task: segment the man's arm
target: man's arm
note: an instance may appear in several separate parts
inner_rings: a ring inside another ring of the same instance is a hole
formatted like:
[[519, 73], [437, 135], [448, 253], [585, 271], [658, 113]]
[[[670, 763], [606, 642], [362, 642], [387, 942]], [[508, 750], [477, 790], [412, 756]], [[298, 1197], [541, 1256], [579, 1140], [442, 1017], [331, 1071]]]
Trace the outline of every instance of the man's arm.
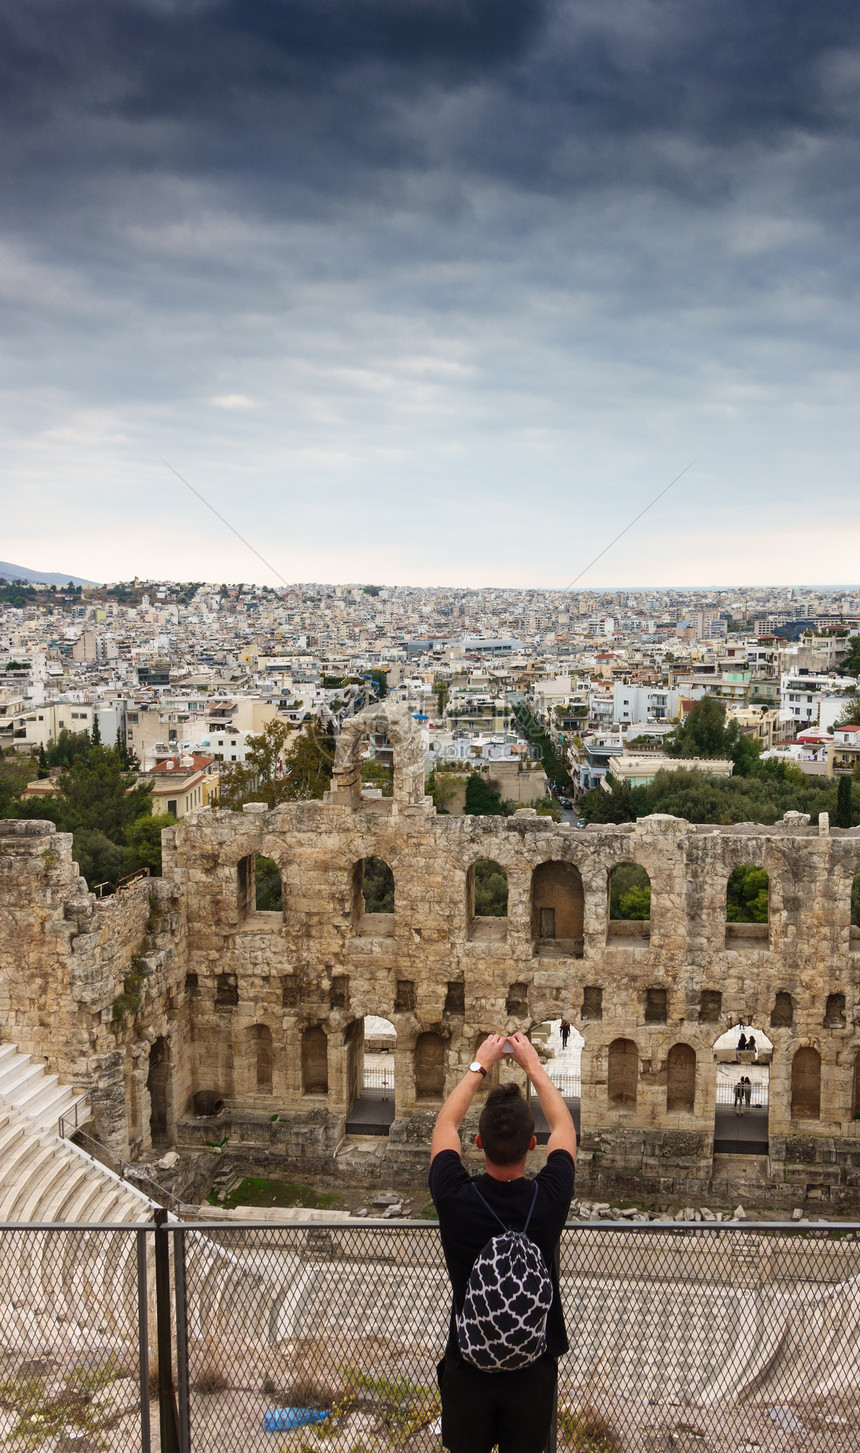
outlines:
[[576, 1162], [577, 1142], [575, 1128], [569, 1111], [560, 1092], [550, 1079], [531, 1041], [523, 1033], [517, 1033], [509, 1037], [515, 1060], [524, 1070], [537, 1095], [550, 1132], [547, 1148], [548, 1153], [557, 1150], [567, 1150]]
[[[457, 1154], [461, 1154], [460, 1127], [484, 1078], [479, 1072], [468, 1070], [448, 1097], [439, 1113], [435, 1125], [431, 1143], [431, 1162], [442, 1150], [454, 1150]], [[474, 1058], [488, 1071], [499, 1061], [506, 1040], [504, 1036], [490, 1035], [478, 1049]]]

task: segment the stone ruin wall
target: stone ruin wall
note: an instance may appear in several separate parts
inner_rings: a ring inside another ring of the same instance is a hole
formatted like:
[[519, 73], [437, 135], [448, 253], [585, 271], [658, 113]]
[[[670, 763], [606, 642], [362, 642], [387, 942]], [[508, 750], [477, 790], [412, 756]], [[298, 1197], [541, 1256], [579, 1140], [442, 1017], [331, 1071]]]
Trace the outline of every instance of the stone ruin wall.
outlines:
[[[775, 1202], [815, 1196], [855, 1211], [860, 1205], [860, 937], [850, 926], [851, 885], [860, 868], [860, 831], [828, 829], [796, 815], [775, 826], [697, 827], [666, 816], [578, 832], [524, 810], [507, 819], [439, 817], [424, 794], [419, 739], [401, 707], [378, 713], [395, 747], [395, 794], [391, 800], [361, 800], [357, 757], [369, 714], [351, 722], [339, 744], [332, 789], [325, 801], [194, 814], [165, 834], [163, 875], [120, 899], [96, 902], [75, 875], [68, 841], [44, 824], [7, 824], [0, 832], [0, 979], [2, 1036], [48, 1059], [52, 1069], [94, 1093], [96, 1127], [117, 1149], [147, 1153], [156, 1095], [161, 1134], [192, 1144], [229, 1134], [230, 1144], [256, 1148], [258, 1164], [329, 1171], [362, 1073], [364, 1015], [383, 1015], [396, 1027], [395, 1118], [385, 1155], [392, 1178], [420, 1169], [436, 1109], [487, 1032], [523, 1030], [566, 1014], [583, 1034], [580, 1187], [631, 1194], [705, 1195], [712, 1184], [716, 1037], [740, 1021], [763, 1029], [774, 1043], [770, 1077], [768, 1192]], [[753, 863], [770, 877], [769, 925], [726, 927], [726, 882], [734, 866]], [[608, 874], [622, 861], [645, 867], [653, 885], [650, 924], [609, 922]], [[470, 910], [470, 869], [478, 857], [496, 860], [508, 874], [508, 917], [476, 920]], [[370, 855], [386, 860], [396, 878], [394, 915], [362, 914], [359, 865]], [[792, 1117], [792, 1064], [801, 1049], [820, 1055], [820, 1107]], [[253, 899], [254, 855], [274, 858], [282, 872], [284, 912], [257, 913]], [[133, 961], [145, 974], [140, 1008], [117, 1025], [111, 1008]], [[189, 1112], [197, 1091], [216, 1091], [228, 1104], [222, 1121], [200, 1121]], [[540, 907], [555, 908], [557, 940], [539, 940]]]
[[[127, 1156], [149, 1147], [150, 1097], [147, 1086], [153, 1045], [163, 1048], [171, 1069], [173, 1103], [191, 1094], [184, 1046], [186, 1017], [181, 1002], [184, 979], [184, 918], [172, 886], [161, 879], [145, 879], [122, 894], [100, 900], [89, 892], [72, 859], [72, 835], [57, 833], [53, 823], [40, 821], [0, 821], [0, 1039], [45, 1062], [60, 1081], [90, 1095], [95, 1133], [116, 1155]], [[120, 1003], [129, 986], [133, 996]]]

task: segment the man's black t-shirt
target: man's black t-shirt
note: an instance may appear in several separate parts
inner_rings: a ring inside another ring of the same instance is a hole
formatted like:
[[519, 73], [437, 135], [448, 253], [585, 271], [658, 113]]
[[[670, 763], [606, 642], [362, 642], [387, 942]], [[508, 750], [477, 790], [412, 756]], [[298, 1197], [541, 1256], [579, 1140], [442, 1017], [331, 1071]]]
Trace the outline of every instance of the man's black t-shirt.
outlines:
[[[489, 1238], [502, 1232], [472, 1188], [473, 1182], [508, 1230], [523, 1230], [530, 1209], [536, 1181], [539, 1190], [527, 1233], [539, 1247], [550, 1270], [553, 1286], [553, 1298], [547, 1320], [547, 1352], [554, 1357], [566, 1352], [568, 1346], [553, 1257], [569, 1208], [574, 1186], [575, 1169], [572, 1156], [565, 1150], [554, 1150], [534, 1180], [523, 1177], [506, 1183], [485, 1173], [473, 1178], [467, 1173], [458, 1154], [453, 1149], [439, 1152], [430, 1164], [429, 1187], [439, 1218], [442, 1243], [456, 1306], [461, 1308], [471, 1268]], [[445, 1356], [461, 1361], [453, 1312]]]

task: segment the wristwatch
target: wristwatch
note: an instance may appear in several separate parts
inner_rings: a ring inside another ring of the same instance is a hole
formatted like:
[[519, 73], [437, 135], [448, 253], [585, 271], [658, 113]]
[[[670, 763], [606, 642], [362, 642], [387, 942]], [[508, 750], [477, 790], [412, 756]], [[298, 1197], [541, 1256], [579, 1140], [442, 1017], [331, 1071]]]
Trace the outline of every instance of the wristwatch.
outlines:
[[468, 1070], [479, 1073], [482, 1077], [486, 1077], [487, 1071], [486, 1069], [479, 1061], [475, 1060], [468, 1066]]

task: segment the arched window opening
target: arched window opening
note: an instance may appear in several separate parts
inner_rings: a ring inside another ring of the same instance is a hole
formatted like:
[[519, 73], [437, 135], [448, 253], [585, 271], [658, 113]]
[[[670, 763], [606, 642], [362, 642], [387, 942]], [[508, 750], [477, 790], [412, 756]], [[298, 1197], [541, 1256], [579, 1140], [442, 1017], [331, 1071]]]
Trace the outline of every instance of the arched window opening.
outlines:
[[667, 1111], [693, 1112], [695, 1105], [696, 1071], [696, 1055], [692, 1047], [684, 1044], [675, 1044], [669, 1051], [667, 1062]]
[[637, 1101], [638, 1081], [638, 1051], [635, 1043], [628, 1039], [616, 1039], [609, 1045], [607, 1087], [609, 1104], [617, 1106], [634, 1107]]
[[648, 873], [641, 865], [631, 862], [618, 863], [610, 872], [608, 886], [608, 912], [607, 939], [613, 941], [614, 946], [628, 946], [632, 948], [649, 945], [650, 939], [651, 897], [651, 885]]
[[442, 1100], [444, 1092], [446, 1045], [441, 1035], [432, 1030], [419, 1035], [416, 1043], [414, 1056], [415, 1094], [418, 1100]]
[[283, 897], [281, 873], [279, 866], [273, 859], [257, 854], [255, 858], [254, 872], [255, 890], [255, 906], [257, 912], [283, 912]]
[[849, 945], [852, 952], [860, 953], [860, 872], [853, 877], [851, 891], [851, 909], [849, 939]]
[[758, 950], [769, 947], [769, 875], [761, 866], [752, 864], [741, 864], [734, 869], [727, 880], [726, 901], [726, 946], [741, 950], [745, 949]]
[[159, 1037], [153, 1043], [150, 1050], [147, 1088], [150, 1098], [150, 1136], [153, 1144], [164, 1140], [168, 1137], [169, 1123], [169, 1088], [170, 1072], [169, 1049], [167, 1041], [164, 1037]]
[[395, 1025], [389, 1020], [378, 1016], [365, 1016], [362, 1021], [356, 1021], [351, 1025], [347, 1043], [348, 1067], [351, 1087], [354, 1081], [357, 1093], [353, 1096], [351, 1088], [349, 1102], [351, 1106], [346, 1123], [347, 1134], [387, 1136], [395, 1114], [395, 1071], [397, 1036]]
[[253, 854], [249, 854], [238, 861], [236, 871], [237, 915], [237, 923], [243, 922], [254, 908], [255, 900], [255, 881], [254, 870], [255, 858]]
[[852, 1097], [852, 1119], [856, 1120], [860, 1119], [860, 1051], [855, 1056], [854, 1067]]
[[302, 1085], [304, 1094], [328, 1094], [328, 1043], [326, 1034], [322, 1027], [318, 1025], [305, 1030], [302, 1037]]
[[713, 1046], [716, 1060], [714, 1154], [728, 1154], [767, 1155], [769, 1143], [769, 1083], [773, 1044], [765, 1031], [756, 1024], [738, 1023], [719, 1035]]
[[254, 1024], [243, 1030], [238, 1048], [237, 1080], [240, 1091], [249, 1094], [270, 1094], [272, 1090], [273, 1051], [271, 1030], [263, 1024]]
[[776, 993], [774, 1005], [771, 1015], [771, 1026], [778, 1028], [790, 1028], [793, 1024], [793, 1012], [794, 1008], [792, 995], [786, 991], [780, 991]]
[[377, 937], [392, 937], [394, 933], [394, 918], [395, 886], [393, 873], [389, 865], [381, 858], [370, 856], [358, 862], [353, 870], [353, 918], [356, 932], [360, 935]]
[[821, 1078], [821, 1058], [819, 1052], [810, 1047], [802, 1047], [796, 1052], [792, 1062], [791, 1075], [791, 1119], [809, 1119], [818, 1120], [820, 1116]]
[[561, 956], [581, 958], [583, 953], [584, 897], [581, 875], [574, 865], [560, 861], [550, 861], [538, 865], [532, 874], [531, 893], [531, 928], [534, 953], [543, 956]]
[[[535, 1024], [529, 1032], [529, 1037], [540, 1055], [548, 1075], [561, 1093], [571, 1113], [577, 1133], [580, 1134], [581, 1082], [581, 1058], [585, 1040], [577, 1027], [568, 1017]], [[527, 1079], [522, 1087], [529, 1100], [535, 1119], [535, 1131], [539, 1144], [545, 1144], [549, 1137], [549, 1130], [538, 1099]]]
[[508, 879], [506, 871], [495, 860], [480, 858], [469, 868], [466, 879], [468, 939], [480, 941], [502, 941], [506, 938], [508, 906]]
[[835, 1028], [844, 1028], [846, 1024], [846, 1007], [845, 994], [840, 991], [827, 995], [824, 1018], [824, 1027]]

